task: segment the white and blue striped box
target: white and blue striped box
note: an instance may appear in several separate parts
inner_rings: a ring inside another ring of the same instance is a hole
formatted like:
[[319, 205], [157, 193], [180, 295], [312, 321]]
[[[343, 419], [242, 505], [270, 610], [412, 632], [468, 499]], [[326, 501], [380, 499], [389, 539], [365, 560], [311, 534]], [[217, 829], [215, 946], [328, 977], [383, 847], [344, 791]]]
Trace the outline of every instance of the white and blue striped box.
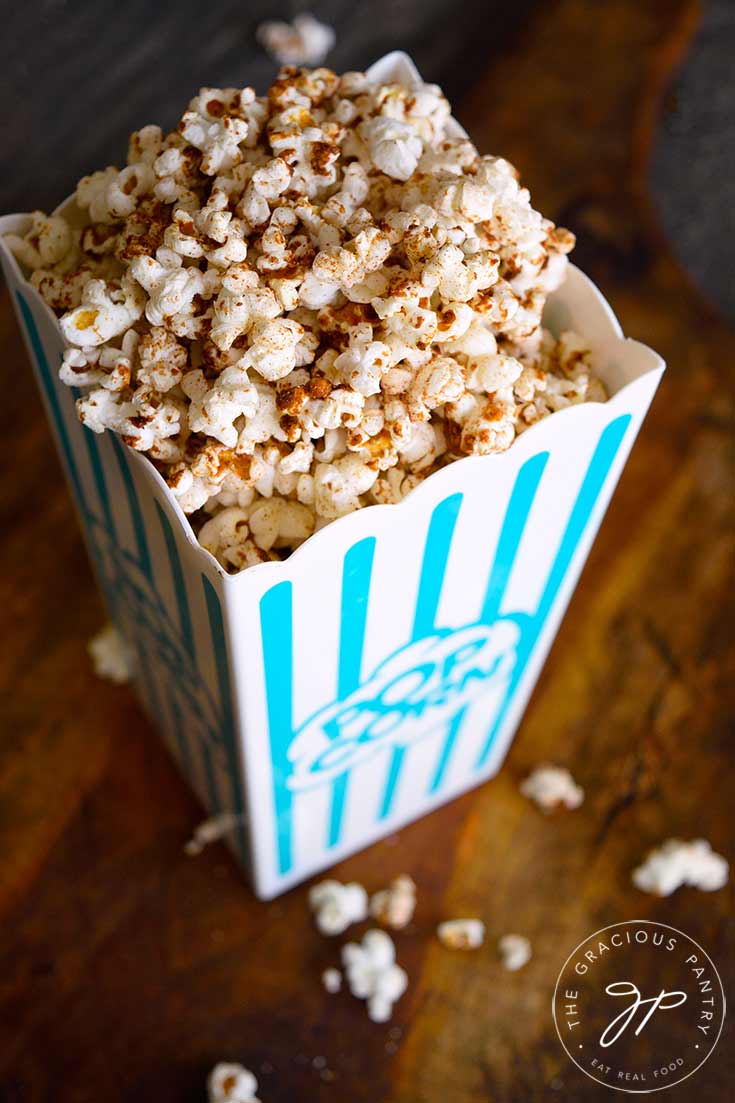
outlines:
[[[553, 331], [572, 328], [587, 339], [610, 400], [570, 407], [536, 424], [502, 454], [462, 459], [431, 476], [398, 506], [373, 506], [329, 524], [282, 563], [266, 563], [229, 577], [197, 542], [187, 521], [152, 464], [108, 432], [98, 437], [78, 423], [73, 392], [57, 379], [64, 346], [58, 324], [3, 245], [3, 265], [102, 591], [112, 617], [135, 654], [137, 694], [209, 813], [233, 812], [242, 818], [229, 840], [261, 898], [269, 898], [496, 774], [507, 751], [625, 461], [665, 367], [649, 348], [624, 338], [615, 317], [597, 289], [575, 267], [547, 307], [546, 323]], [[0, 219], [0, 234], [23, 231], [27, 215]]]

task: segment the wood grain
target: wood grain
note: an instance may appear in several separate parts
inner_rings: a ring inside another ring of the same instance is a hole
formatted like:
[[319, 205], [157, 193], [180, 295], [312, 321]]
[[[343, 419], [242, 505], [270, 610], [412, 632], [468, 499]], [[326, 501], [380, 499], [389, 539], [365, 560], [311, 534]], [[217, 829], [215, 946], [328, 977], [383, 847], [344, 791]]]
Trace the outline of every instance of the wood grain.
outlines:
[[[707, 896], [688, 889], [660, 902], [630, 885], [630, 871], [647, 849], [669, 835], [705, 836], [723, 853], [733, 855], [732, 677], [733, 645], [732, 436], [728, 421], [735, 339], [699, 298], [669, 254], [647, 199], [646, 160], [667, 79], [696, 27], [697, 6], [688, 0], [653, 2], [561, 0], [538, 7], [508, 54], [480, 77], [457, 111], [481, 148], [501, 152], [520, 166], [538, 205], [579, 233], [578, 260], [607, 292], [627, 333], [656, 347], [669, 361], [668, 373], [623, 478], [506, 766], [497, 779], [338, 867], [335, 874], [377, 888], [398, 872], [411, 872], [420, 888], [414, 925], [396, 940], [412, 982], [390, 1027], [375, 1027], [349, 995], [329, 997], [320, 989], [319, 972], [338, 957], [336, 945], [314, 932], [303, 887], [268, 905], [257, 903], [222, 847], [186, 859], [181, 846], [201, 814], [128, 692], [93, 680], [84, 647], [103, 616], [6, 297], [0, 303], [0, 352], [9, 387], [0, 488], [3, 734], [0, 750], [0, 1097], [14, 1103], [202, 1100], [205, 1074], [218, 1059], [240, 1059], [259, 1074], [263, 1103], [309, 1100], [366, 1103], [534, 1103], [539, 1100], [598, 1101], [610, 1096], [570, 1065], [557, 1040], [550, 1013], [551, 991], [566, 954], [586, 935], [612, 921], [649, 917], [682, 929], [705, 945], [727, 982], [733, 981], [731, 888]], [[544, 758], [568, 764], [588, 795], [580, 811], [545, 818], [519, 796], [518, 780]], [[667, 1093], [667, 1101], [731, 1099], [733, 1049], [725, 1038], [694, 1080]], [[489, 926], [486, 947], [465, 957], [442, 950], [432, 934], [439, 918], [479, 914]], [[517, 976], [502, 972], [493, 943], [508, 930], [522, 931], [534, 942], [534, 960]]]

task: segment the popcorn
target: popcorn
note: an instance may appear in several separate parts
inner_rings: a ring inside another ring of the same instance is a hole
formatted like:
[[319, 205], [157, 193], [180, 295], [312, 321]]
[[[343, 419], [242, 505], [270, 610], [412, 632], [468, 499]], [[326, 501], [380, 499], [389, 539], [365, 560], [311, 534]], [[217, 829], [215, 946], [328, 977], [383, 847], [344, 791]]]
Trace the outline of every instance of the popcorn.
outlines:
[[[325, 524], [358, 508], [400, 502], [419, 482], [453, 459], [502, 451], [539, 419], [577, 402], [605, 400], [588, 348], [573, 332], [554, 338], [540, 326], [546, 298], [563, 280], [574, 238], [536, 212], [512, 165], [500, 158], [480, 155], [468, 139], [449, 136], [450, 108], [439, 87], [373, 83], [365, 74], [284, 68], [265, 97], [248, 88], [200, 88], [171, 134], [149, 125], [131, 135], [126, 164], [90, 174], [78, 182], [74, 220], [34, 211], [23, 235], [10, 235], [10, 245], [34, 287], [56, 313], [67, 344], [59, 378], [84, 392], [76, 405], [81, 419], [94, 432], [112, 431], [153, 461], [206, 548], [230, 573], [286, 555]], [[290, 24], [265, 25], [260, 35], [269, 48], [320, 54], [333, 34], [307, 15]]]
[[234, 813], [225, 812], [202, 821], [195, 829], [191, 838], [184, 846], [184, 851], [189, 857], [198, 856], [206, 846], [218, 841], [236, 828], [242, 822], [243, 817]]
[[258, 411], [259, 397], [256, 387], [250, 380], [247, 367], [242, 360], [224, 370], [211, 385], [201, 370], [195, 369], [186, 373], [181, 379], [181, 389], [190, 400], [189, 415], [189, 426], [193, 432], [200, 432], [233, 449], [238, 442], [240, 433], [234, 424], [241, 418], [251, 417]]
[[110, 345], [103, 347], [67, 348], [64, 354], [59, 374], [61, 381], [70, 386], [100, 386], [108, 390], [118, 392], [124, 390], [131, 382], [134, 355], [138, 344], [138, 334], [131, 328], [122, 336], [121, 347], [117, 349]]
[[391, 1018], [393, 1005], [406, 990], [408, 979], [404, 970], [396, 964], [394, 944], [386, 932], [376, 929], [367, 931], [361, 943], [348, 943], [342, 949], [342, 960], [351, 994], [357, 998], [366, 1000], [369, 1018], [375, 1022], [386, 1022]]
[[543, 811], [548, 812], [562, 806], [571, 809], [577, 809], [584, 801], [584, 790], [576, 783], [567, 769], [550, 765], [543, 765], [535, 768], [519, 787], [523, 795], [535, 801]]
[[416, 901], [416, 885], [409, 875], [401, 875], [393, 880], [388, 888], [375, 893], [370, 900], [370, 915], [383, 925], [395, 929], [402, 929], [410, 923], [415, 909]]
[[470, 918], [450, 920], [440, 923], [437, 929], [437, 935], [444, 946], [451, 949], [471, 950], [479, 947], [484, 943], [485, 929], [484, 923], [477, 919]]
[[407, 407], [411, 421], [428, 420], [432, 411], [448, 402], [452, 403], [458, 401], [464, 393], [464, 374], [457, 360], [444, 356], [431, 360], [417, 371], [408, 390]]
[[350, 341], [350, 347], [334, 359], [333, 370], [345, 385], [365, 396], [379, 394], [383, 366], [389, 364], [391, 354], [388, 346], [381, 342], [371, 341], [360, 337]]
[[80, 419], [92, 432], [101, 433], [110, 428], [119, 433], [126, 444], [138, 451], [150, 452], [162, 441], [179, 433], [181, 426], [181, 408], [176, 400], [164, 401], [154, 397], [152, 392], [141, 391], [132, 396], [129, 400], [104, 388], [97, 388], [78, 400], [77, 409]]
[[336, 994], [341, 990], [342, 984], [342, 974], [337, 968], [326, 968], [321, 975], [322, 983], [325, 990], [330, 994]]
[[663, 843], [659, 848], [650, 851], [643, 862], [632, 874], [633, 883], [639, 890], [661, 896], [667, 896], [683, 885], [689, 885], [704, 891], [717, 891], [727, 883], [729, 876], [729, 866], [726, 859], [712, 850], [708, 841], [699, 839], [688, 842], [672, 838]]
[[518, 971], [528, 963], [532, 955], [531, 943], [526, 937], [518, 934], [508, 934], [501, 937], [498, 942], [498, 949], [505, 969], [509, 971]]
[[12, 234], [6, 236], [6, 242], [15, 256], [24, 266], [32, 271], [48, 266], [52, 266], [62, 261], [71, 247], [72, 239], [71, 228], [63, 218], [56, 216], [46, 216], [42, 211], [33, 211], [30, 216], [31, 223], [24, 236]]
[[314, 477], [315, 495], [315, 509], [320, 516], [331, 519], [344, 515], [360, 507], [360, 497], [370, 490], [377, 477], [377, 471], [352, 454], [336, 460], [332, 463], [318, 463]]
[[231, 1063], [218, 1063], [210, 1073], [207, 1082], [207, 1086], [209, 1103], [258, 1103], [255, 1093], [257, 1089], [257, 1081], [253, 1073], [239, 1064]]
[[329, 935], [341, 934], [351, 924], [363, 921], [368, 916], [368, 897], [363, 887], [356, 883], [343, 884], [333, 880], [325, 880], [312, 888], [309, 893], [309, 906], [314, 912], [317, 927], [322, 934]]
[[185, 112], [179, 125], [179, 130], [183, 138], [191, 145], [202, 152], [201, 171], [210, 176], [239, 164], [242, 159], [240, 143], [244, 142], [248, 134], [248, 126], [247, 122], [227, 114], [222, 117], [212, 117], [209, 107], [204, 107], [204, 114], [192, 109]]
[[142, 316], [145, 300], [141, 290], [130, 278], [125, 278], [119, 289], [110, 289], [102, 279], [92, 279], [85, 285], [79, 306], [63, 316], [60, 322], [62, 333], [70, 344], [84, 347], [104, 345], [130, 328]]
[[416, 169], [423, 152], [423, 144], [412, 125], [383, 115], [362, 123], [361, 134], [367, 145], [371, 161], [378, 169], [390, 177], [402, 181], [408, 180]]
[[132, 674], [132, 659], [126, 643], [116, 628], [110, 623], [88, 642], [88, 649], [92, 662], [95, 675], [116, 685], [123, 685], [130, 681]]
[[[208, 289], [210, 282], [198, 268], [184, 268], [179, 257], [172, 253], [164, 258], [163, 262], [148, 256], [135, 257], [130, 263], [130, 274], [149, 295], [145, 310], [145, 316], [152, 326], [165, 326], [178, 335], [187, 335], [181, 328], [187, 316], [193, 313], [195, 297], [209, 298]], [[83, 297], [83, 307], [89, 291], [88, 284]], [[62, 319], [62, 330], [66, 319]]]
[[297, 360], [297, 348], [304, 334], [304, 329], [299, 323], [292, 320], [277, 319], [269, 322], [260, 323], [253, 328], [248, 358], [259, 375], [269, 382], [274, 382], [289, 374], [295, 368]]
[[270, 55], [281, 65], [320, 65], [334, 45], [337, 38], [334, 30], [307, 13], [294, 16], [292, 23], [270, 21], [260, 24], [256, 31], [256, 38]]

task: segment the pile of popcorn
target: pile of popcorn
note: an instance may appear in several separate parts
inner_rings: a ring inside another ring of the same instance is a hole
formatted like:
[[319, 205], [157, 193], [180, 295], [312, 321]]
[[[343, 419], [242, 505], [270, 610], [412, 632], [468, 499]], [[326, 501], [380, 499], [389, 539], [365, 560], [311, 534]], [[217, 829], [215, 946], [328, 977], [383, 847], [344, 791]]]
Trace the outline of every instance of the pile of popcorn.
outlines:
[[479, 153], [468, 139], [456, 136], [449, 105], [438, 86], [371, 83], [364, 73], [284, 68], [264, 98], [249, 89], [201, 89], [170, 135], [151, 125], [132, 134], [126, 167], [96, 172], [78, 182], [74, 207], [62, 215], [32, 214], [26, 235], [8, 240], [30, 281], [57, 315], [67, 344], [60, 379], [83, 392], [77, 403], [80, 419], [95, 433], [110, 429], [154, 462], [208, 550], [231, 572], [268, 559], [281, 558], [328, 522], [365, 505], [397, 502], [437, 467], [464, 456], [504, 451], [527, 426], [571, 403], [606, 398], [582, 339], [568, 332], [556, 340], [540, 326], [546, 297], [562, 282], [574, 237], [536, 212], [510, 163]]

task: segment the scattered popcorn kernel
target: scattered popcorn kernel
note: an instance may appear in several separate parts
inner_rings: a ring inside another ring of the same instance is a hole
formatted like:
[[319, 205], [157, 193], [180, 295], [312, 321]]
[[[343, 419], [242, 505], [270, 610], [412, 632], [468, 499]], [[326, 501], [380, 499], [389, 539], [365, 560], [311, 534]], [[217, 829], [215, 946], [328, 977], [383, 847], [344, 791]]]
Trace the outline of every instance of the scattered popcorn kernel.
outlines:
[[328, 968], [322, 972], [321, 978], [324, 989], [330, 994], [335, 994], [341, 990], [342, 984], [342, 974], [337, 968]]
[[527, 778], [521, 783], [520, 790], [523, 795], [536, 802], [539, 807], [548, 812], [562, 806], [571, 809], [577, 809], [584, 801], [584, 790], [576, 784], [570, 772], [564, 768], [551, 765], [543, 765], [535, 768]]
[[218, 841], [234, 830], [243, 822], [243, 817], [234, 813], [225, 812], [202, 821], [194, 830], [191, 838], [184, 846], [185, 853], [189, 856], [198, 856], [206, 846]]
[[639, 890], [661, 896], [668, 896], [682, 886], [687, 885], [706, 891], [716, 891], [727, 883], [729, 876], [729, 865], [726, 859], [714, 851], [706, 840], [700, 839], [687, 842], [677, 839], [669, 839], [658, 848], [650, 851], [643, 862], [632, 874], [633, 883]]
[[406, 973], [395, 961], [395, 950], [392, 940], [385, 931], [371, 930], [365, 934], [361, 943], [348, 943], [342, 949], [342, 959], [349, 988], [352, 995], [367, 1002], [368, 1016], [375, 1022], [386, 1022], [391, 1018], [393, 1005], [406, 990], [408, 979]]
[[276, 21], [263, 22], [257, 29], [256, 37], [265, 50], [281, 65], [320, 65], [336, 42], [336, 35], [333, 29], [310, 14], [305, 13], [296, 16], [291, 23]]
[[258, 1085], [255, 1077], [249, 1070], [238, 1064], [232, 1063], [221, 1063], [216, 1065], [209, 1075], [207, 1085], [209, 1103], [258, 1103], [255, 1093]]
[[76, 185], [74, 219], [34, 211], [8, 243], [33, 286], [56, 314], [67, 345], [59, 379], [80, 391], [76, 412], [93, 432], [111, 431], [154, 463], [206, 549], [231, 573], [285, 557], [327, 523], [369, 505], [398, 503], [422, 481], [455, 459], [501, 453], [538, 420], [576, 403], [606, 399], [590, 351], [573, 331], [553, 336], [541, 325], [546, 298], [563, 282], [574, 237], [536, 211], [513, 166], [453, 133], [450, 106], [437, 85], [374, 82], [363, 73], [292, 67], [321, 62], [335, 34], [309, 14], [288, 23], [264, 23], [257, 34], [267, 49], [288, 63], [264, 97], [251, 88], [199, 88], [170, 134], [148, 125], [131, 135], [126, 164], [94, 171]]
[[410, 923], [414, 913], [416, 902], [416, 885], [409, 875], [401, 875], [392, 881], [388, 889], [376, 892], [370, 899], [370, 915], [384, 926], [396, 929], [402, 929]]
[[337, 935], [346, 930], [351, 924], [360, 922], [368, 916], [368, 897], [363, 887], [356, 883], [343, 884], [333, 880], [326, 880], [312, 887], [309, 893], [309, 906], [315, 914], [316, 926], [321, 933], [327, 935]]
[[479, 947], [483, 944], [485, 933], [484, 923], [480, 920], [472, 918], [458, 919], [442, 922], [437, 929], [438, 936], [443, 945], [451, 949], [471, 950]]
[[88, 642], [88, 651], [92, 660], [94, 674], [119, 686], [130, 682], [132, 671], [132, 661], [128, 647], [117, 629], [110, 623]]
[[533, 955], [530, 941], [524, 936], [517, 934], [508, 934], [501, 937], [498, 942], [498, 949], [505, 969], [509, 971], [517, 971], [524, 967]]

